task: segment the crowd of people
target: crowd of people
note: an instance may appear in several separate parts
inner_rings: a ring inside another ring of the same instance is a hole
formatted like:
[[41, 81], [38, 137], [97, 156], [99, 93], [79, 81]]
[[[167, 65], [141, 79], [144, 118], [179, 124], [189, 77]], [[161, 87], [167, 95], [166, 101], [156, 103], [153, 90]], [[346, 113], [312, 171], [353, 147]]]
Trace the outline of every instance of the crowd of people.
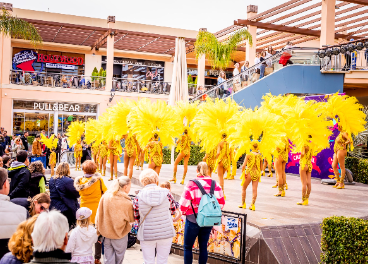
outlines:
[[57, 166], [55, 175], [51, 177], [47, 185], [43, 164], [39, 160], [30, 164], [25, 150], [20, 150], [10, 169], [0, 168], [0, 264], [41, 263], [75, 263], [84, 264], [101, 263], [102, 251], [105, 263], [122, 264], [128, 243], [128, 235], [134, 226], [138, 228], [137, 238], [140, 242], [144, 263], [167, 263], [173, 239], [176, 234], [173, 223], [185, 215], [186, 219], [184, 239], [184, 263], [193, 263], [192, 248], [198, 236], [200, 250], [199, 263], [203, 264], [207, 262], [208, 255], [207, 244], [212, 227], [208, 226], [202, 227], [197, 224], [196, 219], [202, 194], [199, 190], [202, 186], [207, 193], [211, 193], [211, 184], [214, 184], [214, 195], [220, 208], [224, 207], [225, 201], [221, 187], [209, 177], [207, 164], [201, 161], [197, 168], [197, 176], [200, 186], [189, 181], [180, 200], [176, 202], [170, 191], [170, 182], [159, 182], [158, 174], [152, 169], [142, 170], [139, 179], [143, 187], [133, 200], [129, 195], [131, 184], [130, 177], [124, 176], [116, 178], [108, 190], [93, 160], [87, 160], [82, 164], [83, 176], [71, 178], [69, 163], [62, 162]]

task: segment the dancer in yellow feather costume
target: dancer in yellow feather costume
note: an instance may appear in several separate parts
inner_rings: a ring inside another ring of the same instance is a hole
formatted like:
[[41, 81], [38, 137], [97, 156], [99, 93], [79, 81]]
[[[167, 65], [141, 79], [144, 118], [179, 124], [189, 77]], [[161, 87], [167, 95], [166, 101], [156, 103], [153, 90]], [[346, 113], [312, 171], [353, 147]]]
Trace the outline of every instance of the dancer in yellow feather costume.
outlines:
[[191, 103], [187, 102], [178, 102], [175, 108], [176, 112], [180, 119], [183, 124], [183, 134], [179, 136], [179, 138], [176, 143], [177, 145], [176, 151], [180, 153], [179, 154], [176, 159], [174, 165], [174, 171], [173, 178], [169, 181], [176, 183], [176, 179], [177, 167], [180, 162], [184, 159], [184, 171], [182, 180], [180, 184], [184, 184], [184, 182], [187, 172], [191, 149], [191, 143], [193, 139], [193, 133], [190, 127], [193, 120], [197, 112], [198, 106], [198, 102]]
[[[133, 172], [134, 162], [135, 164], [136, 158], [140, 156], [139, 155], [138, 151], [139, 145], [136, 139], [135, 135], [131, 134], [133, 133], [129, 133], [123, 136], [125, 140], [124, 159], [124, 175], [130, 177], [128, 178], [132, 178]], [[129, 176], [128, 174], [128, 166], [129, 168]]]
[[209, 176], [212, 177], [212, 173], [214, 170], [216, 163], [217, 149], [215, 148], [210, 151], [206, 152], [205, 157], [204, 155], [203, 161], [207, 163], [209, 171]]
[[217, 168], [220, 185], [224, 192], [224, 175], [226, 172], [230, 175], [230, 166], [233, 153], [230, 150], [230, 145], [227, 138], [234, 130], [234, 124], [238, 121], [231, 119], [238, 111], [240, 107], [235, 101], [228, 99], [225, 101], [216, 99], [215, 101], [208, 100], [204, 103], [200, 105], [199, 111], [193, 121], [195, 130], [200, 140], [201, 138], [201, 147], [208, 153], [215, 149], [217, 150], [214, 172]]
[[322, 150], [330, 147], [329, 138], [332, 133], [329, 127], [331, 122], [327, 120], [322, 104], [312, 100], [310, 101], [305, 101], [304, 98], [298, 98], [297, 102], [293, 105], [284, 107], [282, 112], [287, 116], [286, 127], [288, 127], [290, 139], [293, 143], [293, 153], [301, 153], [300, 164], [299, 171], [300, 169], [300, 177], [302, 185], [302, 201], [297, 203], [299, 205], [308, 205], [309, 198], [311, 191], [311, 175], [313, 167], [312, 162], [312, 157], [316, 155]]
[[106, 140], [103, 140], [99, 146], [99, 165], [100, 171], [102, 174], [102, 176], [105, 176], [106, 168], [106, 164], [108, 156], [108, 146]]
[[[333, 161], [332, 165], [337, 183], [334, 187], [338, 189], [342, 189], [345, 188], [344, 182], [345, 174], [345, 158], [347, 154], [348, 146], [352, 150], [353, 148], [352, 143], [352, 139], [351, 134], [356, 135], [361, 132], [365, 130], [364, 126], [366, 122], [365, 121], [365, 114], [360, 110], [364, 107], [362, 105], [358, 104], [358, 100], [354, 97], [350, 97], [346, 95], [340, 95], [337, 93], [328, 98], [325, 108], [327, 114], [329, 118], [338, 118], [338, 128], [340, 133], [336, 139], [334, 148], [334, 152]], [[338, 164], [340, 165], [341, 173], [341, 178], [338, 170]]]
[[41, 135], [41, 142], [46, 145], [46, 147], [50, 149], [51, 153], [49, 159], [49, 165], [51, 169], [51, 177], [54, 176], [54, 169], [56, 165], [56, 155], [55, 151], [57, 147], [58, 141], [58, 139], [53, 135], [49, 138], [48, 138], [42, 134]]
[[86, 122], [85, 127], [85, 141], [88, 145], [92, 144], [92, 158], [96, 164], [97, 166], [97, 172], [101, 172], [99, 164], [99, 159], [100, 143], [102, 139], [102, 134], [100, 131], [100, 121], [98, 120], [90, 119]]
[[149, 163], [148, 168], [154, 169], [159, 174], [162, 166], [163, 158], [162, 148], [166, 146], [172, 146], [174, 143], [174, 135], [180, 134], [181, 127], [180, 123], [175, 114], [173, 114], [174, 109], [166, 104], [166, 102], [158, 101], [152, 103], [149, 99], [145, 98], [140, 100], [139, 100], [136, 107], [132, 109], [128, 117], [129, 122], [130, 132], [135, 135], [139, 145], [145, 147], [144, 151], [149, 150]]
[[236, 158], [246, 152], [248, 152], [243, 163], [242, 168], [243, 173], [241, 177], [242, 181], [242, 198], [240, 208], [246, 209], [246, 190], [251, 181], [252, 183], [252, 195], [253, 193], [252, 203], [249, 209], [255, 210], [255, 203], [257, 196], [257, 189], [261, 174], [262, 156], [269, 157], [276, 146], [280, 144], [281, 140], [284, 136], [283, 128], [280, 121], [280, 117], [267, 111], [257, 110], [257, 108], [254, 112], [249, 110], [243, 111], [234, 116], [235, 123], [234, 128], [235, 131], [228, 137], [231, 144], [239, 147]]
[[85, 126], [83, 122], [77, 121], [76, 122], [72, 122], [69, 126], [66, 133], [69, 139], [69, 143], [71, 146], [74, 145], [74, 156], [76, 160], [76, 170], [81, 170], [81, 164], [82, 152], [81, 137], [85, 130]]

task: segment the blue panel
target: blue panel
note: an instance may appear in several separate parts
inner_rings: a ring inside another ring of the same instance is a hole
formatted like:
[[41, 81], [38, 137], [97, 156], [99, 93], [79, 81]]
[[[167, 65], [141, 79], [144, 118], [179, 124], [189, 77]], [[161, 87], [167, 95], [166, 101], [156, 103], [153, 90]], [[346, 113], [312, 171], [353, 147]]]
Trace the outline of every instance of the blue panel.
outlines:
[[234, 100], [239, 104], [245, 107], [252, 107], [259, 106], [262, 100], [262, 96], [270, 92], [274, 95], [290, 93], [328, 94], [343, 91], [344, 78], [344, 74], [321, 74], [319, 66], [303, 65], [290, 65], [292, 66], [285, 67], [260, 80], [246, 88], [233, 95]]

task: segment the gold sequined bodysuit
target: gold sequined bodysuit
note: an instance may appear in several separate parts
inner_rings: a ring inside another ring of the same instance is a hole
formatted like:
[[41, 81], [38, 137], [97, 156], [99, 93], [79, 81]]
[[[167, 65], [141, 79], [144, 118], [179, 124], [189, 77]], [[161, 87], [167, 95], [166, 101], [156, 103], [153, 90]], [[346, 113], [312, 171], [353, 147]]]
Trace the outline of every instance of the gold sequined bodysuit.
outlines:
[[49, 158], [49, 165], [51, 166], [52, 165], [56, 165], [56, 153], [52, 151]]
[[218, 164], [222, 162], [222, 164], [225, 170], [230, 171], [231, 158], [231, 154], [229, 144], [226, 140], [222, 141], [224, 142], [223, 146], [218, 159]]
[[285, 143], [285, 147], [283, 148], [278, 148], [276, 155], [276, 159], [277, 158], [281, 157], [282, 158], [284, 162], [288, 162], [289, 147], [289, 143], [287, 138], [285, 137], [282, 138], [283, 143]]
[[83, 149], [81, 144], [79, 143], [77, 143], [74, 148], [74, 156], [75, 158], [80, 157], [82, 157], [82, 151]]
[[337, 137], [335, 141], [334, 148], [334, 153], [336, 153], [340, 150], [346, 150], [346, 143], [348, 140], [343, 137], [343, 132], [340, 132], [340, 133]]
[[99, 148], [99, 156], [102, 158], [106, 158], [104, 157], [108, 156], [108, 150], [107, 143], [104, 143], [100, 145]]
[[96, 143], [95, 142], [92, 146], [92, 149], [93, 155], [97, 155], [99, 151], [99, 145]]
[[312, 172], [313, 167], [312, 162], [312, 154], [313, 152], [310, 146], [309, 149], [300, 160], [300, 166], [302, 169], [303, 171], [305, 168], [305, 166], [308, 166], [308, 172]]
[[128, 134], [126, 139], [125, 142], [125, 149], [127, 153], [128, 157], [132, 157], [135, 152], [137, 155], [137, 146], [136, 141], [134, 135]]
[[207, 155], [206, 162], [208, 166], [211, 170], [212, 171], [213, 171], [215, 167], [216, 157], [216, 152], [217, 154], [216, 148], [211, 151], [207, 153]]
[[115, 149], [110, 149], [109, 152], [113, 154], [115, 156], [119, 156], [121, 152], [120, 149], [121, 148], [120, 141], [118, 140], [112, 140], [112, 142], [111, 147], [113, 148], [117, 148]]
[[[252, 181], [258, 181], [261, 174], [260, 164], [262, 157], [258, 152], [251, 152], [248, 157], [247, 166], [245, 173], [251, 177]], [[259, 154], [256, 154], [257, 153]]]
[[162, 147], [162, 143], [157, 141], [153, 141], [149, 143], [148, 143], [147, 147], [149, 151], [150, 161], [153, 161], [157, 167], [162, 166], [163, 158]]
[[179, 142], [178, 141], [177, 152], [181, 151], [179, 152], [183, 153], [186, 156], [190, 155], [190, 147], [191, 141], [190, 137], [186, 134], [184, 134]]

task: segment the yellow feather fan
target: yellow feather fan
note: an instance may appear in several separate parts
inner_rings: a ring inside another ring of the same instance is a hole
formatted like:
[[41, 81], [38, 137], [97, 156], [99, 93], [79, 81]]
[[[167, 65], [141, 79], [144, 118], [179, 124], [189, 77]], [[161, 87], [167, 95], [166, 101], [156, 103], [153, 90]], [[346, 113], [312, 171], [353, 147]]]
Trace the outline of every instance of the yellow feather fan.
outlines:
[[85, 130], [85, 127], [84, 122], [80, 121], [75, 121], [77, 122], [73, 122], [69, 125], [66, 135], [68, 136], [68, 140], [71, 147], [72, 146], [77, 143], [77, 141], [81, 139], [81, 137]]
[[345, 95], [340, 95], [336, 93], [330, 97], [325, 105], [325, 109], [327, 114], [330, 118], [334, 118], [338, 117], [338, 123], [347, 134], [351, 137], [351, 134], [356, 135], [359, 133], [364, 131], [365, 129], [364, 125], [366, 124], [365, 120], [366, 116], [362, 110], [363, 106], [358, 103], [357, 97], [352, 97]]
[[112, 129], [111, 130], [112, 135], [115, 139], [115, 137], [121, 138], [124, 135], [128, 133], [129, 127], [128, 120], [127, 122], [127, 117], [132, 109], [136, 106], [136, 102], [135, 101], [127, 100], [126, 101], [122, 100], [121, 101], [117, 103], [117, 104], [110, 108], [109, 114], [109, 118], [111, 125]]
[[218, 146], [222, 139], [222, 135], [225, 134], [228, 136], [234, 132], [234, 124], [238, 121], [231, 118], [238, 112], [241, 107], [234, 101], [232, 99], [222, 100], [217, 99], [213, 101], [209, 99], [204, 103], [200, 105], [200, 108], [196, 116], [193, 121], [195, 131], [198, 135], [198, 137], [201, 141], [201, 145], [203, 150], [207, 152], [211, 151]]
[[188, 130], [188, 134], [192, 141], [197, 142], [196, 138], [196, 134], [194, 132], [192, 127], [193, 125], [192, 123], [198, 111], [198, 105], [199, 101], [196, 101], [192, 103], [187, 102], [179, 101], [174, 108], [177, 116], [178, 116], [182, 124], [182, 130], [180, 134], [174, 136], [179, 137], [184, 130], [186, 129]]
[[240, 113], [233, 117], [234, 123], [234, 132], [229, 137], [230, 144], [239, 148], [236, 155], [235, 160], [237, 160], [244, 152], [248, 152], [252, 149], [252, 145], [256, 142], [258, 142], [258, 149], [262, 155], [270, 160], [272, 154], [276, 148], [278, 146], [282, 144], [282, 139], [285, 135], [284, 128], [281, 121], [281, 117], [277, 115], [261, 109], [255, 111], [247, 110]]
[[94, 119], [89, 119], [85, 124], [85, 140], [87, 144], [90, 144], [94, 142], [99, 143], [102, 141], [102, 134], [100, 129], [101, 125], [99, 121]]
[[138, 101], [137, 106], [133, 109], [131, 111], [128, 117], [129, 124], [131, 133], [136, 134], [137, 140], [140, 146], [146, 146], [151, 138], [153, 137], [154, 133], [158, 133], [161, 143], [162, 141], [163, 146], [174, 145], [173, 136], [181, 133], [182, 126], [175, 114], [173, 107], [167, 105], [166, 102], [159, 100], [153, 103], [149, 99], [145, 98]]
[[289, 138], [295, 146], [293, 149], [293, 153], [300, 153], [304, 145], [310, 145], [314, 151], [314, 155], [318, 154], [322, 150], [330, 147], [329, 141], [329, 137], [333, 132], [328, 128], [331, 126], [331, 122], [327, 121], [323, 113], [324, 111], [320, 104], [315, 101], [306, 101], [302, 98], [298, 98], [296, 104], [292, 106], [286, 106], [282, 111], [283, 116], [287, 116], [285, 124], [289, 132]]
[[45, 135], [41, 134], [41, 140], [40, 140], [44, 145], [45, 143], [46, 147], [50, 149], [50, 150], [54, 148], [56, 149], [57, 148], [58, 140], [55, 136], [56, 135], [53, 135], [49, 138], [48, 139]]

